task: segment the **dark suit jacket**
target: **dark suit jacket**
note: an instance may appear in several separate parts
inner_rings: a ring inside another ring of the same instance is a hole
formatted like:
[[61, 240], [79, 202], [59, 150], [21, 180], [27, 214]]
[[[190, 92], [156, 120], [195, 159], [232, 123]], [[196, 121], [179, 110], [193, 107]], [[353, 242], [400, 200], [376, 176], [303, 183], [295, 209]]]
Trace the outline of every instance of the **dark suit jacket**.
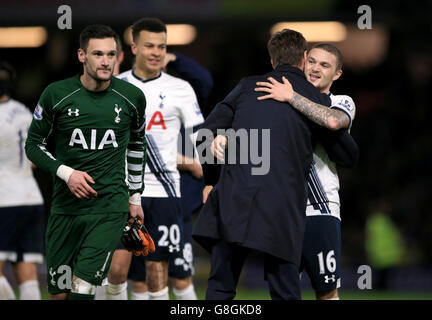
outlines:
[[[301, 255], [305, 222], [305, 211], [307, 199], [307, 177], [313, 156], [313, 133], [315, 126], [302, 115], [293, 108], [271, 99], [260, 101], [256, 100], [260, 93], [254, 91], [257, 81], [265, 81], [269, 75], [280, 81], [283, 75], [290, 81], [295, 91], [315, 102], [325, 105], [330, 105], [330, 97], [319, 92], [313, 85], [308, 82], [300, 69], [287, 65], [281, 65], [268, 74], [244, 78], [226, 98], [216, 106], [205, 122], [203, 127], [212, 130], [232, 128], [235, 130], [248, 129], [250, 139], [250, 129], [270, 129], [270, 169], [267, 175], [251, 175], [251, 169], [258, 166], [251, 163], [250, 158], [247, 164], [240, 164], [240, 148], [237, 144], [236, 156], [237, 160], [236, 164], [223, 164], [218, 183], [214, 187], [196, 222], [193, 235], [194, 239], [206, 249], [210, 251], [213, 243], [219, 239], [246, 247], [256, 249], [299, 265]], [[258, 139], [259, 150], [262, 150], [261, 139]]]

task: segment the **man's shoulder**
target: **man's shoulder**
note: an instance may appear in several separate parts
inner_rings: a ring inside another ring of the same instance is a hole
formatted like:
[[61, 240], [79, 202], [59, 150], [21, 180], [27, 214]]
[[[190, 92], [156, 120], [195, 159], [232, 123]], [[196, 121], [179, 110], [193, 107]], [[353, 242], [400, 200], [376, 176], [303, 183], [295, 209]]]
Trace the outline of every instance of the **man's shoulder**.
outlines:
[[[12, 98], [10, 98], [7, 102], [2, 105], [2, 110], [4, 113], [8, 112], [12, 112], [16, 117], [16, 115], [21, 116], [31, 116], [31, 113], [29, 109], [22, 103]], [[14, 119], [16, 118], [15, 116]]]
[[81, 86], [77, 78], [77, 76], [73, 76], [62, 80], [60, 80], [53, 82], [47, 86], [46, 90], [53, 91], [72, 91], [77, 89]]
[[255, 84], [256, 81], [267, 81], [267, 78], [273, 75], [273, 73], [272, 72], [268, 72], [263, 74], [258, 74], [246, 76], [240, 79], [239, 83], [247, 85], [251, 84]]
[[185, 89], [185, 88], [189, 89], [191, 86], [188, 82], [182, 79], [169, 74], [164, 72], [161, 72], [160, 82], [164, 83], [167, 86], [180, 89]]
[[116, 76], [114, 76], [118, 79], [120, 79], [127, 82], [131, 82], [129, 80], [132, 75], [132, 69], [125, 71], [121, 73]]
[[155, 84], [162, 90], [164, 94], [167, 94], [172, 97], [182, 99], [180, 98], [195, 96], [195, 92], [190, 83], [182, 79], [166, 73], [162, 71], [161, 76]]
[[[53, 82], [46, 87], [41, 96], [41, 100], [49, 105], [53, 106], [67, 97], [72, 95], [80, 90], [82, 86], [77, 76], [76, 76]], [[47, 105], [44, 106], [47, 107]]]
[[15, 108], [19, 110], [28, 110], [26, 106], [22, 103], [19, 101], [12, 98], [10, 98], [7, 104], [11, 106], [13, 108]]
[[293, 68], [289, 69], [275, 69], [263, 74], [254, 75], [246, 76], [239, 81], [248, 85], [251, 84], [255, 85], [255, 81], [268, 81], [269, 76], [281, 82], [284, 75], [288, 80], [296, 82], [303, 84], [307, 86], [314, 86], [310, 84], [302, 74], [297, 72], [292, 72]]
[[142, 96], [143, 96], [143, 94], [142, 90], [133, 84], [120, 78], [124, 73], [122, 73], [117, 77], [113, 77], [111, 81], [112, 81], [112, 89], [118, 93], [127, 97], [134, 98], [138, 98]]

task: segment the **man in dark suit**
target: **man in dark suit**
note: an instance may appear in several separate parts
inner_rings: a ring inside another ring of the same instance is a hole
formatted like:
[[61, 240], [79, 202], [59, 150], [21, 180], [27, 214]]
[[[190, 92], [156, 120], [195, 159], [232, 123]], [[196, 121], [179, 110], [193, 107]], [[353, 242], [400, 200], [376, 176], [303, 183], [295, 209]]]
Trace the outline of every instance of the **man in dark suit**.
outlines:
[[[254, 91], [256, 82], [265, 80], [270, 76], [278, 80], [284, 76], [290, 81], [295, 91], [315, 102], [325, 105], [330, 105], [329, 97], [321, 93], [307, 81], [302, 71], [307, 48], [306, 40], [300, 33], [290, 30], [283, 30], [272, 37], [268, 43], [268, 49], [274, 70], [264, 75], [243, 78], [230, 94], [216, 106], [202, 127], [216, 134], [218, 129], [232, 129], [236, 132], [246, 129], [248, 141], [256, 141], [249, 147], [256, 148], [254, 152], [248, 152], [239, 136], [235, 136], [235, 161], [223, 164], [219, 177], [212, 172], [213, 165], [203, 164], [206, 185], [215, 185], [196, 222], [193, 238], [202, 246], [211, 253], [211, 267], [206, 299], [233, 299], [243, 264], [250, 250], [256, 250], [263, 256], [265, 277], [268, 282], [272, 299], [300, 299], [299, 268], [305, 222], [305, 210], [307, 198], [307, 177], [312, 160], [314, 139], [319, 137], [321, 142], [325, 145], [331, 158], [338, 163], [354, 161], [357, 156], [335, 155], [333, 151], [342, 149], [327, 132], [317, 127], [293, 108], [282, 108], [279, 102], [272, 100], [257, 101], [258, 93]], [[258, 174], [256, 162], [250, 156], [258, 151], [268, 153], [264, 158], [268, 159], [267, 170], [262, 174]], [[350, 136], [341, 132], [337, 138], [349, 140]], [[252, 132], [258, 132], [258, 139], [252, 139]], [[270, 141], [265, 140], [264, 134], [270, 132]], [[248, 161], [239, 161], [246, 156]], [[204, 140], [204, 145], [210, 143]]]

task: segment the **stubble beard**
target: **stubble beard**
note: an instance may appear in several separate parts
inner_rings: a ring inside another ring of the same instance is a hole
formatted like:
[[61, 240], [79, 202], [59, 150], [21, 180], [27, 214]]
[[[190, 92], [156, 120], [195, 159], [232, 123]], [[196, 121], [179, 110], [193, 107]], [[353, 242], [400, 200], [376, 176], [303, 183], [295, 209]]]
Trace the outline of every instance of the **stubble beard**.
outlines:
[[101, 85], [109, 81], [110, 81], [111, 78], [114, 71], [114, 65], [113, 68], [111, 70], [110, 76], [106, 79], [101, 78], [97, 75], [97, 71], [94, 72], [89, 66], [88, 62], [87, 60], [84, 64], [84, 65], [86, 72], [89, 76], [91, 78], [96, 81], [97, 85]]

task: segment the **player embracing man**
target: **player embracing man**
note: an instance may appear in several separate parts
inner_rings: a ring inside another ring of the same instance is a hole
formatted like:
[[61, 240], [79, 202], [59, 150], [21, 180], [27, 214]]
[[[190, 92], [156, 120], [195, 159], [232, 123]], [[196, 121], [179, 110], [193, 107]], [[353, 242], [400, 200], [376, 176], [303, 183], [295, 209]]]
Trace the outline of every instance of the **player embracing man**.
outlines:
[[[330, 160], [322, 145], [318, 143], [314, 150], [313, 160], [308, 179], [308, 201], [306, 211], [307, 216], [302, 255], [301, 270], [305, 270], [308, 274], [316, 294], [316, 298], [320, 300], [339, 300], [337, 289], [340, 287], [341, 244], [339, 181], [336, 164]], [[355, 105], [351, 97], [344, 95], [333, 95], [330, 91], [331, 86], [342, 74], [343, 57], [338, 48], [331, 44], [325, 43], [314, 44], [308, 52], [304, 70], [307, 80], [323, 93], [328, 94], [332, 103], [330, 108], [313, 102], [295, 92], [287, 79], [283, 78], [281, 83], [272, 78], [267, 79], [271, 82], [258, 82], [256, 91], [266, 92], [270, 94], [257, 98], [261, 100], [271, 98], [283, 102], [288, 102], [296, 109], [316, 123], [331, 130], [350, 129], [355, 115]]]
[[[144, 188], [143, 177], [146, 149], [144, 137], [146, 100], [141, 90], [126, 82], [112, 77], [117, 60], [119, 37], [110, 27], [102, 25], [90, 25], [81, 32], [78, 59], [83, 65], [83, 74], [53, 83], [44, 90], [35, 109], [25, 148], [27, 156], [37, 167], [51, 173], [55, 178], [52, 205], [46, 232], [46, 255], [48, 274], [48, 287], [53, 299], [94, 299], [95, 287], [107, 277], [112, 257], [128, 218], [128, 212], [132, 218], [143, 219], [140, 195]], [[56, 144], [52, 154], [47, 148], [47, 140], [52, 137]]]

